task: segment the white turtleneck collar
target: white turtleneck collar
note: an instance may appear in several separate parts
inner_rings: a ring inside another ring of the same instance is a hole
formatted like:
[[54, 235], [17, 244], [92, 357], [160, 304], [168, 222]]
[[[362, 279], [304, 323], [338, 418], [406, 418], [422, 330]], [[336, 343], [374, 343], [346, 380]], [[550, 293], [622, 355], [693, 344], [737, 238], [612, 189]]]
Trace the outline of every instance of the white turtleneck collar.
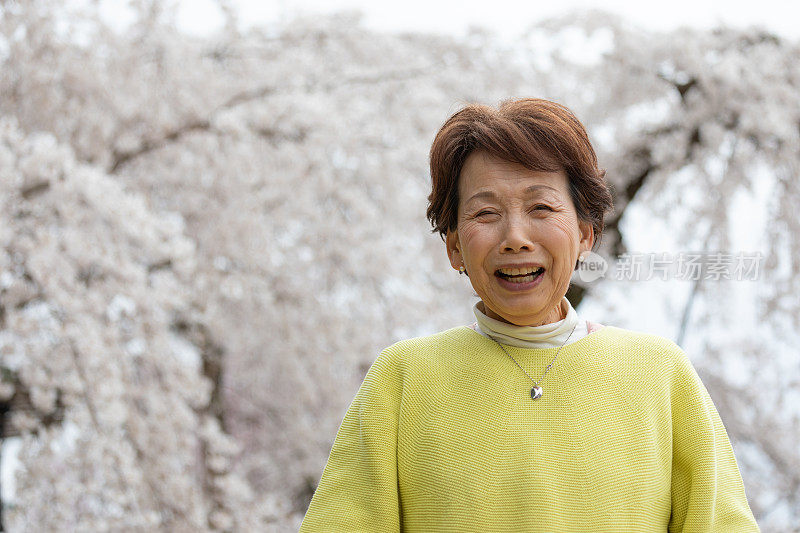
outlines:
[[566, 312], [566, 317], [559, 321], [539, 326], [518, 326], [497, 320], [489, 317], [478, 308], [479, 301], [472, 307], [478, 323], [473, 325], [473, 329], [485, 336], [496, 339], [497, 341], [508, 345], [525, 348], [551, 348], [573, 343], [589, 334], [589, 328], [586, 321], [581, 319], [566, 297], [562, 297], [561, 305], [562, 313]]

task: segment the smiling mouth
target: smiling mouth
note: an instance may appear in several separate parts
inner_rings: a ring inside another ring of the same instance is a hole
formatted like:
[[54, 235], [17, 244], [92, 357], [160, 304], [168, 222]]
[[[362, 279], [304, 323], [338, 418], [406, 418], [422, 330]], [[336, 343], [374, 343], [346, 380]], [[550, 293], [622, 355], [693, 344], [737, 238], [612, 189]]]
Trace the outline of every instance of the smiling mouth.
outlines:
[[528, 283], [534, 281], [544, 273], [545, 269], [541, 267], [537, 269], [498, 269], [495, 273], [495, 275], [505, 280], [515, 283]]

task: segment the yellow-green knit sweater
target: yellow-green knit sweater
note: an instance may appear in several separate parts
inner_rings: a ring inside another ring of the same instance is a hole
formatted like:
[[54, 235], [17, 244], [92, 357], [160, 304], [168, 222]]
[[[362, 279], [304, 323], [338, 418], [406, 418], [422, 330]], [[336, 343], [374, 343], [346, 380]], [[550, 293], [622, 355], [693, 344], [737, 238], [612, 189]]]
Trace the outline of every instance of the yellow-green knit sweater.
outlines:
[[[300, 532], [658, 532], [748, 532], [759, 531], [748, 504], [729, 438], [710, 397], [685, 353], [674, 343], [661, 337], [608, 326], [564, 347], [542, 383], [544, 396], [534, 402], [530, 396], [531, 382], [493, 341], [464, 326], [430, 336], [402, 341], [384, 350], [369, 370], [340, 427], [327, 464], [302, 525]], [[527, 349], [507, 346], [507, 350], [533, 377], [539, 377], [558, 349]]]

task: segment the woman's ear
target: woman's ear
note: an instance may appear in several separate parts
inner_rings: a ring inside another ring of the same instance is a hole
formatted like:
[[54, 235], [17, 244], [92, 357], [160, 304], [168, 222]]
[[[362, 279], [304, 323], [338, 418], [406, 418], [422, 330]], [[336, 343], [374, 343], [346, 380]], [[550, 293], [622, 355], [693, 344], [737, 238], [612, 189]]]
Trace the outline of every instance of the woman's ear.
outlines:
[[583, 221], [579, 219], [579, 223], [580, 237], [579, 247], [580, 251], [591, 251], [594, 244], [595, 239], [593, 227], [591, 223]]
[[457, 231], [449, 230], [447, 232], [445, 241], [447, 254], [452, 267], [456, 270], [460, 270], [460, 267], [464, 266], [463, 259], [460, 248], [460, 244]]

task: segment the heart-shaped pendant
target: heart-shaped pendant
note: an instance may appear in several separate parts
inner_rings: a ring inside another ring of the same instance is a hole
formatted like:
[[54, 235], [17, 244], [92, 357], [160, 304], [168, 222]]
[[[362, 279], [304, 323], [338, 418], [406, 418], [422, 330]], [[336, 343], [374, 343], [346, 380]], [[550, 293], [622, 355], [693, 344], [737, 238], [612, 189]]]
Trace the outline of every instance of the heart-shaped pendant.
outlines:
[[534, 386], [531, 390], [531, 397], [534, 401], [538, 399], [542, 396], [543, 392], [542, 388], [539, 386]]

